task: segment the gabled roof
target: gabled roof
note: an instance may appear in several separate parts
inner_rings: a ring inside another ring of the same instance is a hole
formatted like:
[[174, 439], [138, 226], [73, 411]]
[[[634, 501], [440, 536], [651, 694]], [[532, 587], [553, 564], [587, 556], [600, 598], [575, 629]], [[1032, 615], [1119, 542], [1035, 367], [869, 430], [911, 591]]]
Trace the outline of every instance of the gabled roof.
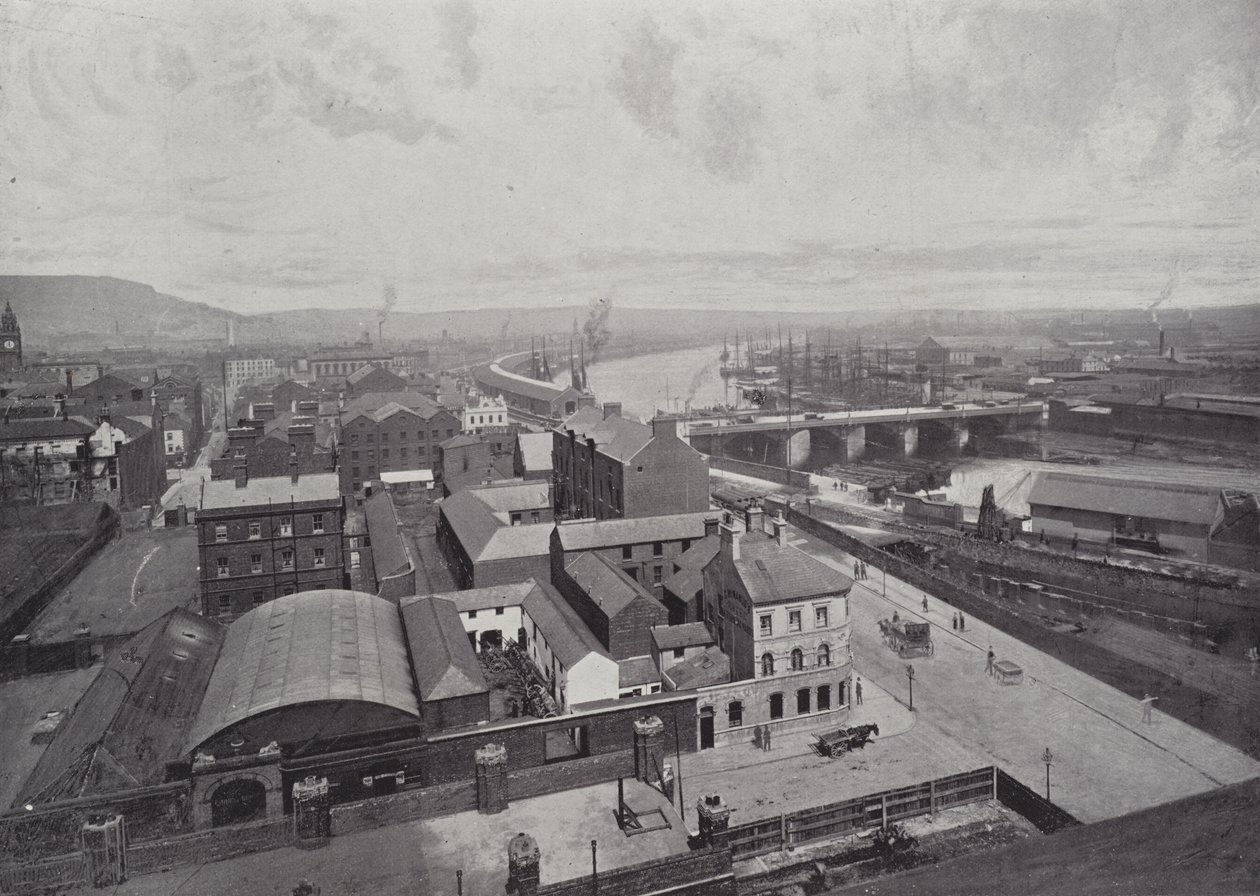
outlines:
[[553, 466], [552, 452], [553, 448], [553, 436], [551, 432], [537, 433], [527, 433], [523, 432], [517, 434], [517, 441], [519, 445], [525, 471], [534, 471], [551, 470]]
[[465, 434], [458, 434], [448, 439], [439, 443], [439, 447], [445, 450], [449, 450], [462, 447], [484, 444], [483, 440], [474, 436]]
[[391, 497], [387, 490], [378, 490], [364, 502], [365, 517], [371, 545], [372, 557], [377, 578], [381, 580], [412, 568], [412, 561], [407, 549]]
[[329, 588], [282, 596], [249, 611], [231, 623], [197, 718], [185, 744], [189, 754], [215, 734], [251, 716], [280, 708], [316, 702], [344, 700], [378, 703], [410, 716], [419, 717], [407, 647], [398, 611], [392, 602], [364, 593]]
[[150, 623], [119, 649], [108, 655], [103, 669], [77, 703], [21, 789], [16, 805], [55, 801], [118, 789], [163, 783], [166, 763], [183, 757], [185, 739], [203, 697], [228, 630], [224, 625], [178, 608]]
[[652, 636], [658, 650], [662, 651], [697, 646], [709, 646], [715, 642], [705, 623], [693, 622], [671, 626], [656, 626], [651, 629]]
[[1118, 478], [1086, 476], [1052, 472], [1037, 474], [1028, 498], [1029, 505], [1057, 507], [1155, 519], [1211, 525], [1221, 512], [1222, 496], [1220, 487], [1172, 483], [1147, 483]]
[[496, 516], [495, 512], [468, 490], [456, 493], [441, 502], [440, 511], [471, 560], [478, 561], [544, 556], [548, 554], [552, 526], [539, 524], [513, 526]]
[[351, 385], [357, 385], [378, 371], [390, 382], [405, 385], [406, 379], [375, 364], [364, 364], [346, 377], [347, 383]]
[[639, 584], [600, 553], [582, 553], [566, 566], [566, 573], [589, 597], [605, 616], [611, 619], [640, 598], [657, 603], [656, 599]]
[[534, 579], [530, 578], [522, 582], [471, 589], [434, 595], [452, 603], [459, 612], [481, 611], [502, 607], [521, 606], [536, 584]]
[[661, 674], [653, 660], [648, 656], [641, 656], [618, 661], [618, 683], [620, 688], [628, 688], [660, 682]]
[[7, 423], [0, 422], [0, 442], [47, 439], [80, 438], [96, 432], [96, 427], [81, 418], [64, 419], [60, 417], [34, 418], [15, 418], [11, 417]]
[[621, 545], [705, 538], [705, 520], [718, 518], [719, 511], [700, 511], [702, 512], [623, 519], [566, 521], [558, 525], [560, 544], [565, 551], [593, 550]]
[[485, 693], [489, 690], [478, 660], [460, 620], [458, 611], [451, 601], [433, 595], [403, 599], [400, 610], [421, 703]]
[[467, 489], [468, 492], [498, 514], [508, 514], [512, 512], [551, 507], [551, 491], [549, 482], [540, 480], [519, 480], [513, 479]]
[[742, 536], [740, 544], [740, 559], [733, 563], [753, 604], [774, 603], [847, 593], [852, 588], [852, 579], [791, 545], [781, 546], [772, 537], [759, 533], [747, 533]]
[[662, 676], [671, 686], [673, 690], [687, 690], [725, 683], [730, 680], [730, 659], [715, 646], [709, 646], [702, 652], [669, 667], [663, 671]]
[[562, 422], [556, 430], [567, 438], [567, 430], [574, 430], [575, 438], [584, 441], [594, 438], [598, 452], [625, 464], [641, 451], [654, 438], [653, 427], [614, 414], [604, 417], [602, 410], [588, 407], [581, 409]]
[[523, 610], [538, 627], [554, 655], [569, 670], [592, 653], [611, 661], [611, 657], [585, 624], [562, 596], [549, 583], [537, 583], [522, 604]]
[[417, 392], [402, 391], [368, 392], [347, 403], [340, 411], [341, 420], [347, 421], [361, 415], [368, 416], [378, 420], [385, 418], [375, 415], [388, 405], [396, 405], [408, 409], [426, 420], [430, 419], [443, 409], [430, 399]]

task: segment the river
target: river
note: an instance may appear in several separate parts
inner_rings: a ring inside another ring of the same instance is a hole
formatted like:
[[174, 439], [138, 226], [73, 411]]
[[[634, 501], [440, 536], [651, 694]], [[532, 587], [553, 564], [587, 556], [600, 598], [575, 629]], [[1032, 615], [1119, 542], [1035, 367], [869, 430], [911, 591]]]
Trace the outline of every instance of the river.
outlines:
[[[1022, 515], [1028, 512], [1027, 497], [1037, 472], [1057, 471], [1096, 476], [1116, 476], [1147, 481], [1182, 482], [1260, 492], [1260, 477], [1253, 466], [1226, 466], [1209, 457], [1187, 462], [1169, 457], [1129, 457], [1104, 444], [1089, 444], [1087, 439], [1048, 433], [1047, 440], [1074, 439], [1081, 444], [1066, 444], [1060, 447], [1100, 457], [1098, 466], [1080, 466], [992, 457], [957, 457], [950, 485], [943, 490], [949, 498], [971, 508], [978, 507], [984, 486], [994, 484], [997, 501], [1007, 512]], [[686, 413], [688, 403], [695, 409], [735, 402], [735, 387], [720, 377], [721, 344], [706, 347], [669, 351], [597, 362], [588, 366], [589, 385], [600, 401], [621, 401], [624, 415], [648, 419], [667, 407], [675, 413]], [[831, 463], [843, 462], [832, 452], [816, 452], [809, 465], [815, 471]], [[556, 381], [568, 379], [563, 373]]]

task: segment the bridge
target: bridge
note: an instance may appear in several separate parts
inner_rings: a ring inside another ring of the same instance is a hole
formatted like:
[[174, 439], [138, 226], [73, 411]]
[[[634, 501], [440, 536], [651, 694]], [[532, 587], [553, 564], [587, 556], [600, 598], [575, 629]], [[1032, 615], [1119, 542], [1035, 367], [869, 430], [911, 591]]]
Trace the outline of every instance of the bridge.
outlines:
[[735, 415], [731, 417], [689, 419], [680, 425], [680, 434], [698, 450], [708, 454], [759, 455], [782, 465], [789, 455], [793, 466], [806, 462], [813, 446], [842, 447], [847, 461], [860, 460], [870, 445], [896, 450], [909, 457], [917, 454], [922, 440], [962, 449], [978, 438], [991, 437], [1016, 430], [1041, 425], [1045, 409], [1043, 401], [1012, 400], [1008, 402], [970, 402], [929, 407], [911, 407], [795, 414], [791, 415]]

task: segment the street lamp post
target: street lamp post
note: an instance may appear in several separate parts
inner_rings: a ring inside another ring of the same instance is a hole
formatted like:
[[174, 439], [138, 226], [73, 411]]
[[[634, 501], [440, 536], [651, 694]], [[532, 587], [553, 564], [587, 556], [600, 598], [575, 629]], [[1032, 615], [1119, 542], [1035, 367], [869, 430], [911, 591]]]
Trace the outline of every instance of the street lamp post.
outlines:
[[1050, 801], [1050, 773], [1053, 757], [1050, 748], [1047, 746], [1041, 758], [1046, 767], [1046, 800]]
[[913, 702], [913, 683], [915, 679], [915, 672], [912, 665], [907, 665], [906, 670], [909, 686], [909, 708], [912, 713], [914, 709]]

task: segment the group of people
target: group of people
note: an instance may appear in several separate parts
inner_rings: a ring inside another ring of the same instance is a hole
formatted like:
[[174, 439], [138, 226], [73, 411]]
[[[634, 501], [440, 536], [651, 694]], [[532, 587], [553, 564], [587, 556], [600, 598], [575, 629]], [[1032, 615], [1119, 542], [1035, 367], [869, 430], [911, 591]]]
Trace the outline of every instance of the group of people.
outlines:
[[965, 631], [965, 618], [961, 612], [954, 612], [953, 617], [953, 629], [956, 631]]
[[854, 562], [854, 577], [855, 581], [863, 581], [868, 579], [866, 562], [855, 559]]
[[833, 490], [845, 491], [847, 492], [849, 490], [847, 482], [843, 482], [836, 479], [833, 483]]

